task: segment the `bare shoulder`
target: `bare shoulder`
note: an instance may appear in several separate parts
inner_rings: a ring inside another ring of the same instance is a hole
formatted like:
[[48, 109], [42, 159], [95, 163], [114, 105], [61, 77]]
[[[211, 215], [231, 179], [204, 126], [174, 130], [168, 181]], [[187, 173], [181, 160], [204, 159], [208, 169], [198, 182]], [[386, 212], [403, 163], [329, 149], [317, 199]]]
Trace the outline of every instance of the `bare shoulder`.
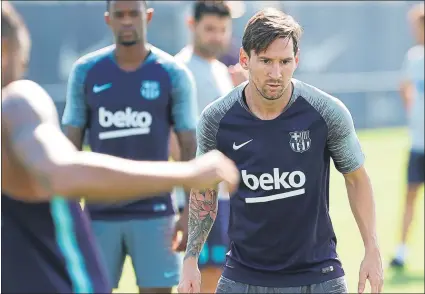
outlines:
[[16, 122], [21, 121], [37, 123], [48, 122], [58, 125], [58, 117], [56, 108], [50, 96], [41, 86], [34, 82], [29, 80], [19, 80], [11, 83], [2, 90], [2, 120], [7, 126], [16, 124]]

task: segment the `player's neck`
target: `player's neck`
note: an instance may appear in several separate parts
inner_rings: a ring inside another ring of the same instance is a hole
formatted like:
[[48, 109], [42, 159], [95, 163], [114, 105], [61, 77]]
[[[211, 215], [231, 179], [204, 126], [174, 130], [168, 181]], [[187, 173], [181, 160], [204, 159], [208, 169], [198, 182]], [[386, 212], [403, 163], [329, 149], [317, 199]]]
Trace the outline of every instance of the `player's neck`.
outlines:
[[267, 100], [259, 93], [254, 84], [250, 82], [245, 89], [246, 102], [251, 112], [260, 119], [265, 120], [272, 120], [278, 117], [284, 110], [288, 104], [292, 94], [293, 88], [292, 83], [288, 86], [281, 98], [276, 100]]
[[150, 50], [150, 46], [147, 44], [142, 42], [131, 46], [124, 46], [117, 44], [116, 46], [115, 55], [116, 61], [120, 67], [138, 67], [142, 63], [143, 63], [148, 54]]

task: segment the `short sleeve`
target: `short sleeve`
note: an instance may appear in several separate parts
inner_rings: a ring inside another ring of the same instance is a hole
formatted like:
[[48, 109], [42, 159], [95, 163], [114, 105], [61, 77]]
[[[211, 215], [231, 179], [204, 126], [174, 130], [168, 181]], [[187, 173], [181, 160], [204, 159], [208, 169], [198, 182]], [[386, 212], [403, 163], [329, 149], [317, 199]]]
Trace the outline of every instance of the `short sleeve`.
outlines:
[[352, 117], [349, 111], [341, 101], [335, 101], [334, 110], [328, 121], [328, 132], [327, 145], [336, 168], [340, 172], [344, 174], [352, 172], [356, 170], [362, 166], [365, 160], [359, 140], [356, 133]]
[[88, 121], [88, 110], [85, 98], [85, 81], [87, 73], [87, 67], [84, 63], [77, 61], [73, 66], [68, 80], [66, 96], [66, 102], [64, 112], [62, 118], [62, 125], [75, 127], [82, 128], [86, 126]]
[[216, 149], [216, 135], [218, 126], [218, 122], [214, 121], [214, 117], [212, 113], [207, 107], [201, 114], [197, 127], [196, 131], [197, 145], [197, 156], [202, 155], [212, 150]]
[[176, 63], [170, 73], [171, 77], [172, 91], [171, 89], [172, 113], [171, 111], [175, 131], [178, 132], [182, 131], [195, 130], [196, 126], [197, 114], [196, 85], [192, 74], [184, 64]]

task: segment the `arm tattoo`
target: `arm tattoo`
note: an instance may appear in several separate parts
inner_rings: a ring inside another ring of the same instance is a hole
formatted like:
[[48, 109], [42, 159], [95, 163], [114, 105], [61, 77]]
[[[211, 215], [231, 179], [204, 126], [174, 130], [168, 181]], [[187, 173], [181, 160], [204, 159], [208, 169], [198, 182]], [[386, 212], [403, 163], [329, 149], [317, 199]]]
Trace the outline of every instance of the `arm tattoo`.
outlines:
[[218, 204], [217, 191], [213, 189], [207, 189], [203, 194], [198, 190], [193, 189], [190, 194], [189, 212], [188, 237], [188, 241], [186, 253], [184, 259], [191, 257], [198, 258], [204, 244], [213, 225], [217, 215]]

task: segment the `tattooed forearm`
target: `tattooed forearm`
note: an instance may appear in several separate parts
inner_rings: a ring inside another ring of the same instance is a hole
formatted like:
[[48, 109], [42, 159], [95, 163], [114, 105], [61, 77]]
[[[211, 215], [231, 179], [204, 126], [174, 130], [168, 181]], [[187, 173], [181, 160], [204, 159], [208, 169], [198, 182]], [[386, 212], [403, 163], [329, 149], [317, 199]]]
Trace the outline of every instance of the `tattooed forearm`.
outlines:
[[217, 191], [213, 189], [209, 189], [202, 193], [198, 190], [192, 189], [190, 193], [189, 210], [188, 241], [185, 258], [192, 257], [198, 258], [202, 248], [215, 221], [217, 213], [218, 205]]

